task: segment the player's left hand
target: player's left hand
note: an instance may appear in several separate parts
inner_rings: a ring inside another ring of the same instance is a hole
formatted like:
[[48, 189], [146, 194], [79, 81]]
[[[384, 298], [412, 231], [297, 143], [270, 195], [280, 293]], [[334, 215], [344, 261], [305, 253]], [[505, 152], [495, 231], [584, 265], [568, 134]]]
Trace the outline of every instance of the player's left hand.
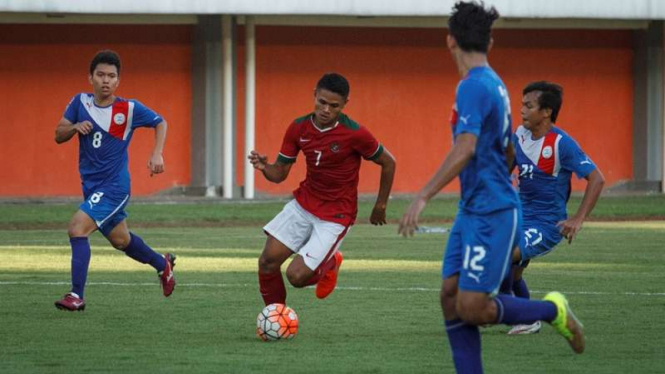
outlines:
[[164, 172], [164, 163], [163, 156], [160, 154], [153, 154], [148, 162], [147, 166], [150, 171], [150, 177], [151, 177], [155, 174], [159, 174]]
[[424, 198], [418, 196], [411, 204], [407, 210], [404, 214], [400, 221], [398, 229], [398, 233], [404, 237], [413, 236], [414, 233], [418, 226], [418, 220], [420, 215], [422, 211], [425, 207], [427, 202]]
[[573, 240], [582, 227], [583, 219], [576, 217], [571, 218], [558, 222], [556, 226], [558, 227], [560, 232], [563, 237], [567, 239], [569, 244], [571, 244]]
[[370, 223], [374, 225], [382, 225], [386, 224], [386, 206], [375, 205], [372, 211], [370, 218]]

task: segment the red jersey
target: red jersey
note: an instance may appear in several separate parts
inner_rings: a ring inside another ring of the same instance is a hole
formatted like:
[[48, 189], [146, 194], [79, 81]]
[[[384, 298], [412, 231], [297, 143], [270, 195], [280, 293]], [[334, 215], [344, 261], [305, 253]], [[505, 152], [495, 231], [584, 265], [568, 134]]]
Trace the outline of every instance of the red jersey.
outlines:
[[361, 158], [373, 160], [379, 157], [383, 151], [383, 147], [367, 129], [352, 120], [344, 114], [340, 114], [337, 122], [333, 127], [321, 130], [314, 125], [312, 113], [295, 120], [288, 128], [277, 160], [283, 163], [295, 163], [298, 152], [302, 151], [305, 157], [307, 170], [306, 177], [293, 194], [298, 203], [310, 213], [323, 220], [339, 223], [346, 226], [354, 224], [357, 213], [358, 186]]

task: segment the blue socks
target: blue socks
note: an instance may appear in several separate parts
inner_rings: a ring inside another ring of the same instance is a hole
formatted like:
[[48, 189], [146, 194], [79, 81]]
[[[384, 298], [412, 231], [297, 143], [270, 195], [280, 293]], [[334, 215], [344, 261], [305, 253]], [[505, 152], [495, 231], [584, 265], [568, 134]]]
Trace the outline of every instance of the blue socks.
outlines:
[[446, 320], [445, 324], [455, 366], [457, 373], [474, 374], [483, 374], [481, 352], [481, 343], [480, 334], [477, 326], [467, 324], [460, 319], [450, 320]]
[[526, 299], [530, 299], [530, 293], [526, 283], [522, 277], [518, 280], [513, 282], [512, 290], [514, 295], [517, 297]]
[[497, 306], [497, 319], [496, 323], [500, 323], [509, 325], [526, 324], [531, 324], [537, 321], [551, 322], [557, 317], [557, 308], [553, 303], [548, 301], [530, 300], [502, 294], [498, 294], [494, 299]]
[[[71, 271], [72, 287], [71, 292], [76, 294], [79, 298], [84, 299], [84, 291], [91, 255], [91, 251], [89, 241], [87, 237], [74, 237], [69, 239], [72, 248], [71, 267]], [[163, 271], [166, 266], [166, 261], [163, 256], [155, 252], [143, 242], [142, 238], [130, 233], [131, 240], [125, 251], [126, 255], [142, 263], [148, 263], [159, 272]]]
[[137, 261], [145, 264], [149, 264], [159, 272], [162, 272], [166, 266], [166, 261], [162, 255], [156, 252], [146, 245], [140, 237], [130, 232], [130, 242], [124, 251], [127, 256]]
[[90, 245], [87, 237], [76, 237], [70, 238], [70, 242], [72, 250], [71, 265], [71, 271], [72, 287], [71, 292], [77, 294], [79, 298], [83, 299], [84, 295], [84, 291], [91, 255]]

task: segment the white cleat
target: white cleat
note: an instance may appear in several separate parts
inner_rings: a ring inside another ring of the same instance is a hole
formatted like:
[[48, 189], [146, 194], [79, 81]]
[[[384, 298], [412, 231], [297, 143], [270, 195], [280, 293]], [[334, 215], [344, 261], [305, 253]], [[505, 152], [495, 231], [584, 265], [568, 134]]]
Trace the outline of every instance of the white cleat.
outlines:
[[532, 324], [523, 325], [517, 325], [513, 326], [509, 332], [506, 334], [511, 335], [515, 335], [532, 334], [539, 333], [540, 329], [541, 329], [542, 325], [540, 321], [536, 321], [536, 322]]

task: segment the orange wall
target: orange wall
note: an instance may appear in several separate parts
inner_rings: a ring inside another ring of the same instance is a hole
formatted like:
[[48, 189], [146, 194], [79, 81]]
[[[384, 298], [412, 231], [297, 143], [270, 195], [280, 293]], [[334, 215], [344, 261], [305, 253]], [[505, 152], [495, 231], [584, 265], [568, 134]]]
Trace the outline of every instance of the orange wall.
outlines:
[[87, 78], [90, 60], [98, 50], [108, 48], [116, 50], [122, 58], [121, 83], [117, 93], [121, 97], [137, 99], [163, 116], [169, 124], [165, 156], [166, 173], [150, 178], [146, 166], [154, 141], [154, 131], [142, 128], [135, 132], [129, 151], [130, 168], [133, 194], [142, 195], [189, 183], [190, 175], [191, 69], [191, 26], [123, 26], [71, 25], [0, 25], [0, 111], [3, 117], [3, 135], [0, 139], [0, 196], [81, 195], [78, 171], [78, 140], [74, 138], [65, 144], [57, 145], [54, 141], [54, 130], [72, 96], [79, 92], [92, 92]]
[[[124, 63], [119, 96], [138, 99], [164, 116], [170, 124], [165, 155], [167, 173], [149, 179], [145, 167], [153, 142], [153, 132], [143, 129], [136, 132], [130, 150], [130, 168], [134, 195], [145, 195], [190, 182], [191, 68], [191, 26], [0, 25], [0, 110], [5, 118], [4, 135], [0, 140], [0, 196], [80, 195], [76, 139], [57, 147], [53, 140], [54, 128], [73, 93], [91, 90], [87, 81], [88, 63], [97, 50], [110, 47], [120, 53]], [[346, 113], [371, 130], [397, 158], [399, 165], [393, 192], [400, 193], [416, 192], [440, 164], [452, 143], [448, 121], [459, 76], [445, 46], [445, 30], [403, 29], [257, 26], [257, 149], [275, 158], [285, 129], [293, 119], [312, 110], [314, 85], [323, 72], [337, 71], [349, 77], [352, 91]], [[521, 88], [528, 82], [544, 78], [564, 85], [565, 95], [559, 125], [577, 139], [606, 175], [609, 185], [632, 176], [632, 31], [554, 30], [497, 30], [490, 61], [511, 91], [514, 123], [519, 123]], [[244, 147], [244, 40], [241, 26], [238, 39], [237, 184], [243, 183]], [[304, 177], [304, 163], [301, 155], [288, 180], [277, 186], [256, 175], [257, 192], [287, 195]], [[379, 166], [365, 162], [361, 170], [360, 192], [373, 193], [378, 188]], [[585, 184], [574, 180], [574, 188], [579, 191]], [[444, 190], [457, 191], [457, 182]]]
[[[312, 91], [321, 73], [337, 70], [351, 81], [351, 93], [346, 112], [370, 130], [396, 156], [398, 167], [394, 188], [395, 193], [417, 191], [438, 167], [453, 143], [448, 121], [459, 76], [445, 45], [445, 30], [410, 29], [260, 27], [257, 31], [257, 149], [270, 155], [272, 161], [279, 149], [284, 131], [291, 120], [313, 109]], [[495, 32], [495, 46], [490, 55], [490, 63], [503, 78], [511, 93], [514, 124], [520, 123], [521, 90], [529, 81], [545, 79], [564, 85], [565, 95], [559, 125], [575, 137], [604, 173], [610, 185], [620, 180], [632, 178], [632, 35], [631, 31], [523, 30], [499, 30]], [[271, 184], [257, 174], [257, 190], [277, 194], [289, 193], [305, 176], [301, 155], [288, 180], [280, 185]], [[366, 162], [361, 169], [360, 192], [376, 192], [378, 185], [379, 167]], [[583, 189], [584, 182], [573, 180], [575, 190]], [[456, 182], [444, 190], [450, 192], [459, 190]]]

